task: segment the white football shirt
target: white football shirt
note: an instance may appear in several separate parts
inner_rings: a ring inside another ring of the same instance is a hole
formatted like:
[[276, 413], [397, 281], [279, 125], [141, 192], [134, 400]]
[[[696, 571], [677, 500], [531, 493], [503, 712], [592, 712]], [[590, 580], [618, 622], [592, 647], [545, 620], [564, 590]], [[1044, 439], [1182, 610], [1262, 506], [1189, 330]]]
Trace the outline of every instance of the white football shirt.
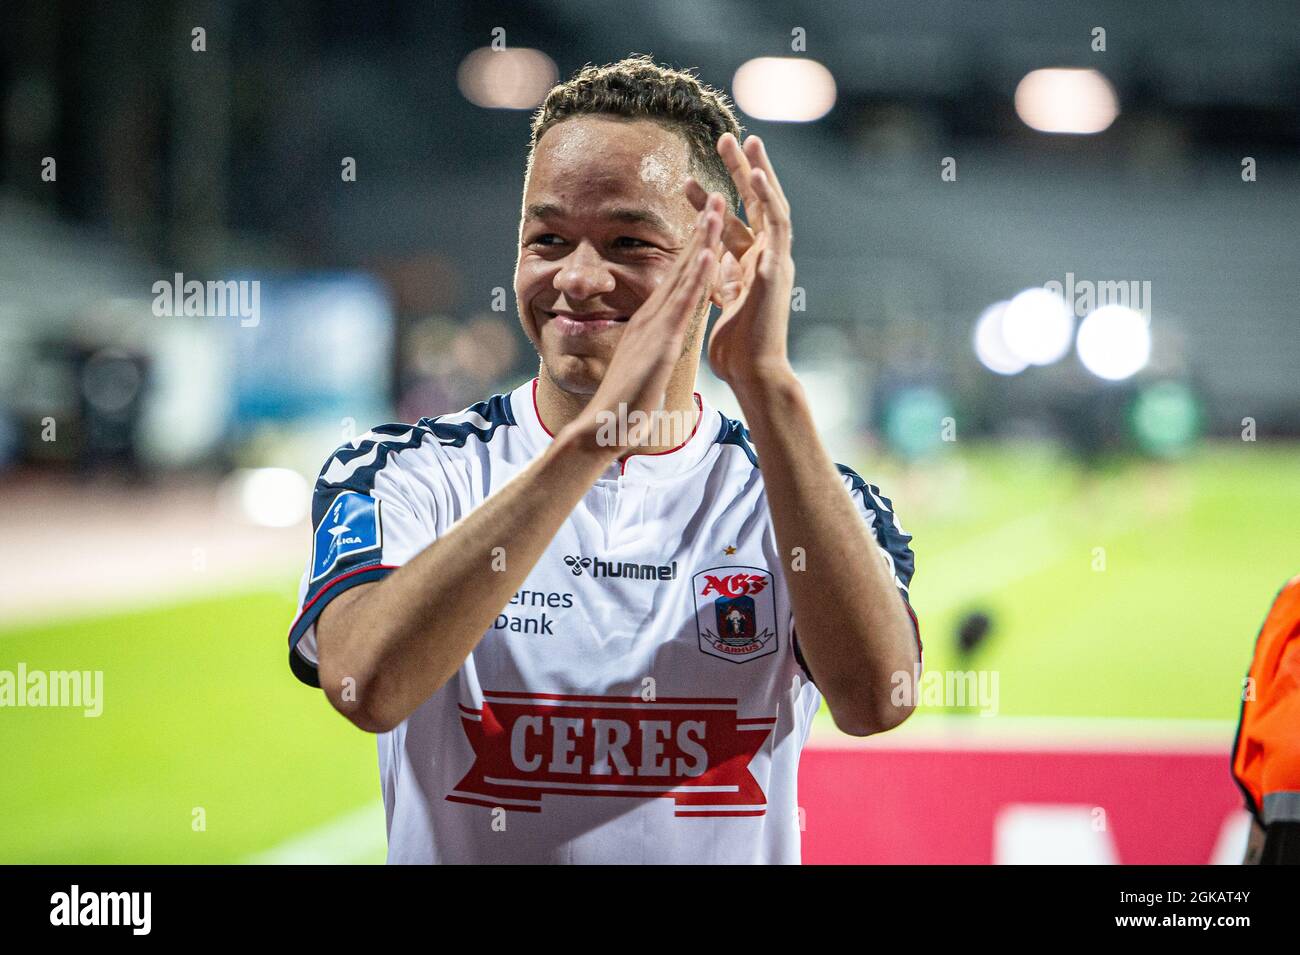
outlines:
[[[574, 509], [530, 574], [453, 678], [396, 728], [377, 737], [391, 863], [798, 863], [801, 825], [796, 792], [797, 764], [821, 698], [798, 652], [788, 591], [754, 451], [742, 426], [705, 405], [697, 394], [700, 418], [691, 438], [671, 453], [635, 455], [611, 467]], [[300, 611], [289, 635], [291, 667], [303, 682], [318, 686], [314, 624], [325, 604], [351, 586], [380, 579], [405, 563], [527, 466], [552, 440], [536, 412], [536, 380], [455, 414], [376, 428], [334, 452], [314, 487], [312, 559], [300, 589]], [[909, 541], [879, 490], [841, 465], [844, 480], [880, 547], [856, 559], [885, 559], [905, 601], [914, 563]], [[432, 609], [430, 639], [437, 639], [437, 608]]]

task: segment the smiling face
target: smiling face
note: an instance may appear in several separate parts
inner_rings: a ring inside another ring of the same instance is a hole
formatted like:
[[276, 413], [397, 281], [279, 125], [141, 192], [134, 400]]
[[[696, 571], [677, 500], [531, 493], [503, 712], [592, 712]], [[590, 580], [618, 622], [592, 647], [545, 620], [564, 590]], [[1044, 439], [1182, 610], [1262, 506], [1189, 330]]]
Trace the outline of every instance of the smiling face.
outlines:
[[[565, 120], [548, 129], [537, 144], [525, 189], [515, 287], [522, 326], [543, 359], [544, 372], [560, 389], [573, 395], [590, 396], [598, 388], [628, 319], [661, 283], [692, 230], [697, 213], [683, 194], [683, 182], [690, 173], [688, 144], [682, 137], [654, 122], [585, 114]], [[707, 304], [702, 304], [688, 331], [683, 359], [696, 361]]]

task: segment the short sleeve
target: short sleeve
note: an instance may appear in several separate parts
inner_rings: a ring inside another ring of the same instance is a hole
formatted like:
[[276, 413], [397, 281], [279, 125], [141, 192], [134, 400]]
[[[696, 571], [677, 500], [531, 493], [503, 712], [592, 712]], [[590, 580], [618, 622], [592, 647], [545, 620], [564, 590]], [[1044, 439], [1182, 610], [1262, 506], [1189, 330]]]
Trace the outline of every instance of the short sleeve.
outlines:
[[298, 611], [289, 633], [289, 661], [292, 672], [304, 683], [319, 688], [315, 623], [329, 602], [354, 586], [379, 581], [427, 547], [433, 537], [427, 504], [417, 499], [400, 466], [398, 454], [418, 448], [426, 432], [410, 425], [385, 425], [373, 430], [334, 452], [322, 469], [313, 489], [311, 554], [299, 586]]
[[912, 537], [903, 530], [894, 511], [891, 501], [885, 497], [877, 486], [867, 483], [855, 472], [846, 466], [836, 464], [851, 495], [868, 523], [902, 597], [911, 612], [909, 590], [915, 567], [915, 556], [910, 547]]
[[[868, 483], [849, 467], [836, 464], [846, 486], [868, 525], [876, 542], [878, 555], [885, 561], [912, 623], [918, 649], [918, 660], [923, 663], [923, 648], [919, 633], [919, 623], [910, 602], [909, 590], [915, 566], [915, 556], [910, 546], [912, 536], [906, 533], [899, 522], [891, 502], [877, 486]], [[792, 646], [796, 660], [809, 678], [814, 679], [805, 663], [796, 638], [792, 638]]]

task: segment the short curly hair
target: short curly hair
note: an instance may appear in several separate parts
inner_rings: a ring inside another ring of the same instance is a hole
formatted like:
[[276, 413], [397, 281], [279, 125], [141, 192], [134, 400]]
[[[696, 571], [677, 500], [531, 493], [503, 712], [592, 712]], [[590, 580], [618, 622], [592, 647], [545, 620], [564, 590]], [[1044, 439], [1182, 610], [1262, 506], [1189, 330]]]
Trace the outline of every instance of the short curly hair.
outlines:
[[611, 115], [653, 121], [682, 136], [688, 144], [691, 171], [706, 188], [722, 193], [733, 213], [739, 211], [739, 193], [716, 149], [717, 139], [727, 131], [740, 139], [743, 127], [739, 124], [726, 93], [701, 83], [692, 73], [656, 64], [649, 55], [634, 55], [600, 67], [587, 64], [566, 81], [553, 87], [533, 117], [527, 167], [530, 172], [537, 145], [546, 131], [566, 119], [582, 115]]

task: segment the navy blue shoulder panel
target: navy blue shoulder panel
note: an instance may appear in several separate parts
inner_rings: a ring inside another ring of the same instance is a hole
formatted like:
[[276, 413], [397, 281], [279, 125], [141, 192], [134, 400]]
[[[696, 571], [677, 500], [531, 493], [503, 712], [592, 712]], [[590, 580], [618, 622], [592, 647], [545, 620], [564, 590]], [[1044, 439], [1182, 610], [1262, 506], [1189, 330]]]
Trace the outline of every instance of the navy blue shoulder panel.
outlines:
[[367, 433], [383, 437], [369, 438], [342, 446], [327, 459], [319, 474], [314, 488], [312, 521], [313, 527], [318, 526], [337, 494], [345, 490], [371, 495], [377, 474], [387, 465], [390, 455], [419, 446], [428, 434], [428, 429], [421, 425], [399, 424], [385, 424], [374, 427]]
[[[509, 394], [498, 394], [484, 401], [479, 402], [454, 415], [440, 416], [432, 419], [422, 418], [419, 423], [436, 436], [441, 444], [456, 447], [463, 447], [471, 436], [475, 436], [485, 443], [491, 440], [497, 429], [503, 425], [512, 426], [516, 424]], [[473, 414], [484, 421], [483, 425], [464, 420], [449, 422], [442, 420], [447, 417], [466, 418]]]
[[507, 395], [496, 395], [456, 413], [432, 418], [422, 418], [415, 424], [384, 424], [371, 429], [368, 433], [375, 436], [337, 449], [324, 464], [316, 481], [312, 516], [313, 526], [318, 525], [336, 495], [345, 489], [368, 495], [372, 493], [376, 477], [388, 463], [390, 456], [420, 446], [430, 434], [442, 445], [462, 448], [472, 435], [484, 442], [490, 441], [499, 427], [516, 424]]
[[754, 467], [759, 468], [758, 460], [747, 430], [740, 421], [728, 418], [725, 414], [720, 414], [721, 424], [716, 440], [718, 444], [739, 446], [747, 456]]
[[912, 536], [903, 532], [896, 522], [892, 502], [884, 496], [878, 487], [867, 482], [849, 467], [837, 463], [836, 467], [842, 475], [850, 478], [851, 492], [859, 494], [865, 508], [875, 515], [873, 530], [878, 542], [892, 557], [896, 575], [905, 587], [909, 587], [915, 568], [915, 556], [910, 547]]

